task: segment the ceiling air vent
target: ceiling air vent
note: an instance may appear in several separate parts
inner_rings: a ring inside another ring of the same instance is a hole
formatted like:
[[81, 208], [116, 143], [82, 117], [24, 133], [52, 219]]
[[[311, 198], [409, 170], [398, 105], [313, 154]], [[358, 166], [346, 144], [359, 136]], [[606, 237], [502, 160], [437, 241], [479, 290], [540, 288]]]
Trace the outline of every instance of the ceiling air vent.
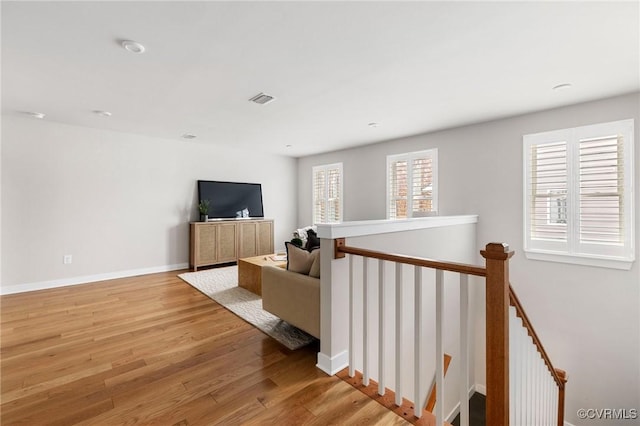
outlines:
[[255, 103], [263, 105], [273, 101], [275, 98], [272, 96], [263, 93], [259, 93], [259, 94], [255, 96], [250, 99], [249, 100]]

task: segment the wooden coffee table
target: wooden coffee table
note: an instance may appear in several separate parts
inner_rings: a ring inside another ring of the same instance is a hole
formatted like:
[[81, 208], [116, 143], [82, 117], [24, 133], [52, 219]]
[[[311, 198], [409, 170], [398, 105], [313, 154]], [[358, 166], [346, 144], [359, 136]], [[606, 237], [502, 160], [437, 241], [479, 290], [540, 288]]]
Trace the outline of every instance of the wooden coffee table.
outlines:
[[274, 266], [281, 266], [286, 265], [286, 261], [275, 261], [271, 259], [275, 254], [238, 259], [238, 286], [261, 296], [261, 270], [263, 266], [271, 265]]

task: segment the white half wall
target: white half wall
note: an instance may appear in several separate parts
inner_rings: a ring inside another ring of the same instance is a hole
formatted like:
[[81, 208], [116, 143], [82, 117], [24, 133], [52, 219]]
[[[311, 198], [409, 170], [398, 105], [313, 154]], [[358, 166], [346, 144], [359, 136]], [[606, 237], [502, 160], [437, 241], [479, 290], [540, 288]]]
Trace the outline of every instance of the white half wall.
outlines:
[[[637, 408], [640, 398], [640, 258], [635, 261], [630, 271], [529, 260], [523, 255], [522, 168], [522, 137], [526, 134], [630, 118], [635, 119], [635, 193], [636, 221], [640, 220], [640, 134], [640, 92], [509, 118], [389, 141], [373, 145], [301, 158], [298, 164], [299, 198], [299, 224], [311, 221], [311, 167], [343, 161], [344, 183], [344, 217], [345, 221], [385, 219], [385, 187], [386, 155], [438, 148], [439, 184], [439, 208], [442, 215], [478, 214], [479, 218], [477, 229], [477, 263], [483, 263], [478, 251], [488, 242], [507, 242], [516, 253], [511, 263], [511, 281], [553, 362], [569, 374], [566, 395], [566, 421], [575, 424], [582, 424], [576, 413], [579, 408]], [[484, 387], [484, 287], [480, 285], [477, 297], [475, 383]], [[640, 226], [636, 226], [636, 247], [640, 247]], [[593, 420], [588, 423], [595, 426], [603, 423]]]
[[[280, 248], [296, 226], [297, 210], [296, 159], [200, 142], [164, 139], [74, 126], [8, 115], [3, 117], [2, 136], [2, 293], [74, 283], [79, 279], [87, 280], [185, 267], [189, 259], [189, 221], [197, 220], [197, 179], [262, 183], [265, 215], [275, 220], [275, 247]], [[63, 255], [73, 255], [72, 264], [63, 264]]]

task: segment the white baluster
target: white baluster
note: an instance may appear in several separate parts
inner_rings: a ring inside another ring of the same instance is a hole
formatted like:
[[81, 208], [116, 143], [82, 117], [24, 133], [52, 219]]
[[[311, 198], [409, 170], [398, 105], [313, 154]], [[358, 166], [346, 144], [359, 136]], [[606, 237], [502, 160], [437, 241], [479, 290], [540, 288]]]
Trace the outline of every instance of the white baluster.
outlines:
[[521, 402], [522, 406], [521, 411], [521, 417], [524, 425], [532, 424], [532, 402], [533, 370], [533, 366], [535, 351], [530, 336], [528, 335], [528, 331], [521, 319], [518, 320], [521, 325], [521, 332], [523, 359], [523, 370], [522, 370], [524, 378], [522, 386], [522, 397]]
[[355, 303], [354, 296], [354, 256], [349, 254], [349, 331], [349, 376], [354, 378], [355, 372], [355, 350], [354, 346], [355, 326], [354, 317], [355, 313], [354, 307]]
[[[515, 416], [515, 424], [522, 424], [524, 416], [523, 413], [526, 403], [524, 393], [525, 382], [526, 378], [527, 340], [526, 330], [523, 328], [521, 320], [517, 317], [515, 308], [512, 307], [514, 318], [514, 327], [517, 328], [518, 342], [518, 346], [517, 353], [512, 356], [517, 356], [516, 364], [518, 365], [517, 370], [512, 373], [517, 376], [518, 386], [518, 394], [516, 401], [517, 406]], [[510, 357], [513, 355], [510, 352]]]
[[554, 385], [552, 389], [552, 424], [555, 425], [557, 424], [558, 412], [558, 407], [559, 389], [557, 384], [554, 380]]
[[518, 396], [517, 403], [516, 424], [526, 424], [525, 409], [527, 405], [526, 394], [528, 362], [528, 356], [530, 348], [529, 337], [521, 319], [517, 317], [515, 307], [512, 307], [514, 314], [514, 325], [518, 331], [518, 346], [519, 346], [517, 355], [519, 359], [517, 361], [518, 367], [518, 371], [514, 372], [518, 377]]
[[531, 394], [529, 403], [531, 407], [531, 421], [533, 425], [537, 420], [537, 408], [535, 402], [537, 398], [537, 376], [536, 372], [537, 366], [537, 362], [539, 355], [536, 348], [532, 338], [529, 337], [527, 340], [529, 344], [529, 348], [531, 367]]
[[460, 405], [460, 426], [469, 426], [469, 350], [468, 337], [469, 329], [469, 318], [468, 314], [469, 304], [469, 297], [468, 274], [460, 274], [460, 364], [461, 368], [460, 375], [460, 387], [459, 391]]
[[368, 334], [369, 322], [368, 284], [368, 258], [363, 256], [363, 332], [363, 385], [368, 387], [370, 378], [369, 369], [369, 341]]
[[436, 294], [435, 298], [436, 308], [436, 400], [435, 413], [437, 426], [442, 426], [444, 419], [444, 400], [444, 350], [443, 343], [444, 321], [443, 308], [444, 310], [444, 295], [443, 270], [436, 270]]
[[[544, 375], [545, 378], [543, 390], [543, 414], [544, 424], [550, 426], [549, 419], [549, 409], [548, 405], [549, 397], [549, 374]], [[545, 363], [545, 373], [548, 371]]]
[[539, 353], [537, 353], [537, 349], [535, 349], [537, 354], [536, 359], [535, 370], [536, 384], [535, 389], [535, 400], [534, 398], [535, 409], [534, 413], [535, 415], [534, 420], [536, 425], [541, 425], [541, 387], [542, 389], [540, 366], [540, 357]]
[[395, 309], [396, 321], [396, 328], [395, 332], [396, 336], [395, 359], [396, 360], [395, 383], [395, 404], [399, 406], [402, 405], [401, 378], [402, 368], [401, 364], [402, 334], [402, 264], [396, 262], [396, 282], [395, 295], [396, 305]]
[[510, 306], [509, 311], [509, 373], [509, 423], [513, 425], [516, 424], [516, 413], [518, 409], [517, 389], [518, 385], [516, 360], [519, 358], [519, 349], [518, 331], [516, 327], [513, 310]]
[[423, 325], [422, 316], [423, 312], [422, 307], [422, 268], [416, 265], [414, 268], [414, 415], [418, 418], [422, 417], [423, 406], [424, 406], [421, 389], [423, 380], [422, 373], [422, 365], [424, 361], [421, 353]]
[[379, 325], [378, 364], [378, 395], [384, 395], [385, 391], [385, 368], [386, 360], [384, 354], [386, 345], [385, 324], [386, 316], [384, 298], [384, 260], [378, 260], [378, 287], [379, 293], [378, 297], [379, 305]]

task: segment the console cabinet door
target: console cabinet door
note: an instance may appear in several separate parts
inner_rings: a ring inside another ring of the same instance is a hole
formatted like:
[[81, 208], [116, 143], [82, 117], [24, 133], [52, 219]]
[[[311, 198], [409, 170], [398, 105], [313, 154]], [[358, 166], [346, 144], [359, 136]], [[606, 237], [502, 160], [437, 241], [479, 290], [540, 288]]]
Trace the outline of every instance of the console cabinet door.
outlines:
[[264, 253], [258, 253], [257, 238], [257, 230], [255, 222], [243, 222], [239, 224], [239, 253], [238, 257], [241, 258], [253, 257]]
[[273, 230], [273, 222], [271, 221], [256, 222], [257, 230], [257, 248], [258, 252], [257, 255], [261, 255], [270, 254], [274, 253]]
[[237, 260], [237, 227], [235, 223], [222, 223], [217, 225], [217, 262], [221, 263], [226, 262], [233, 262]]
[[192, 228], [194, 241], [194, 254], [192, 257], [192, 263], [194, 267], [216, 263], [218, 259], [216, 244], [218, 227], [214, 224], [197, 224]]

